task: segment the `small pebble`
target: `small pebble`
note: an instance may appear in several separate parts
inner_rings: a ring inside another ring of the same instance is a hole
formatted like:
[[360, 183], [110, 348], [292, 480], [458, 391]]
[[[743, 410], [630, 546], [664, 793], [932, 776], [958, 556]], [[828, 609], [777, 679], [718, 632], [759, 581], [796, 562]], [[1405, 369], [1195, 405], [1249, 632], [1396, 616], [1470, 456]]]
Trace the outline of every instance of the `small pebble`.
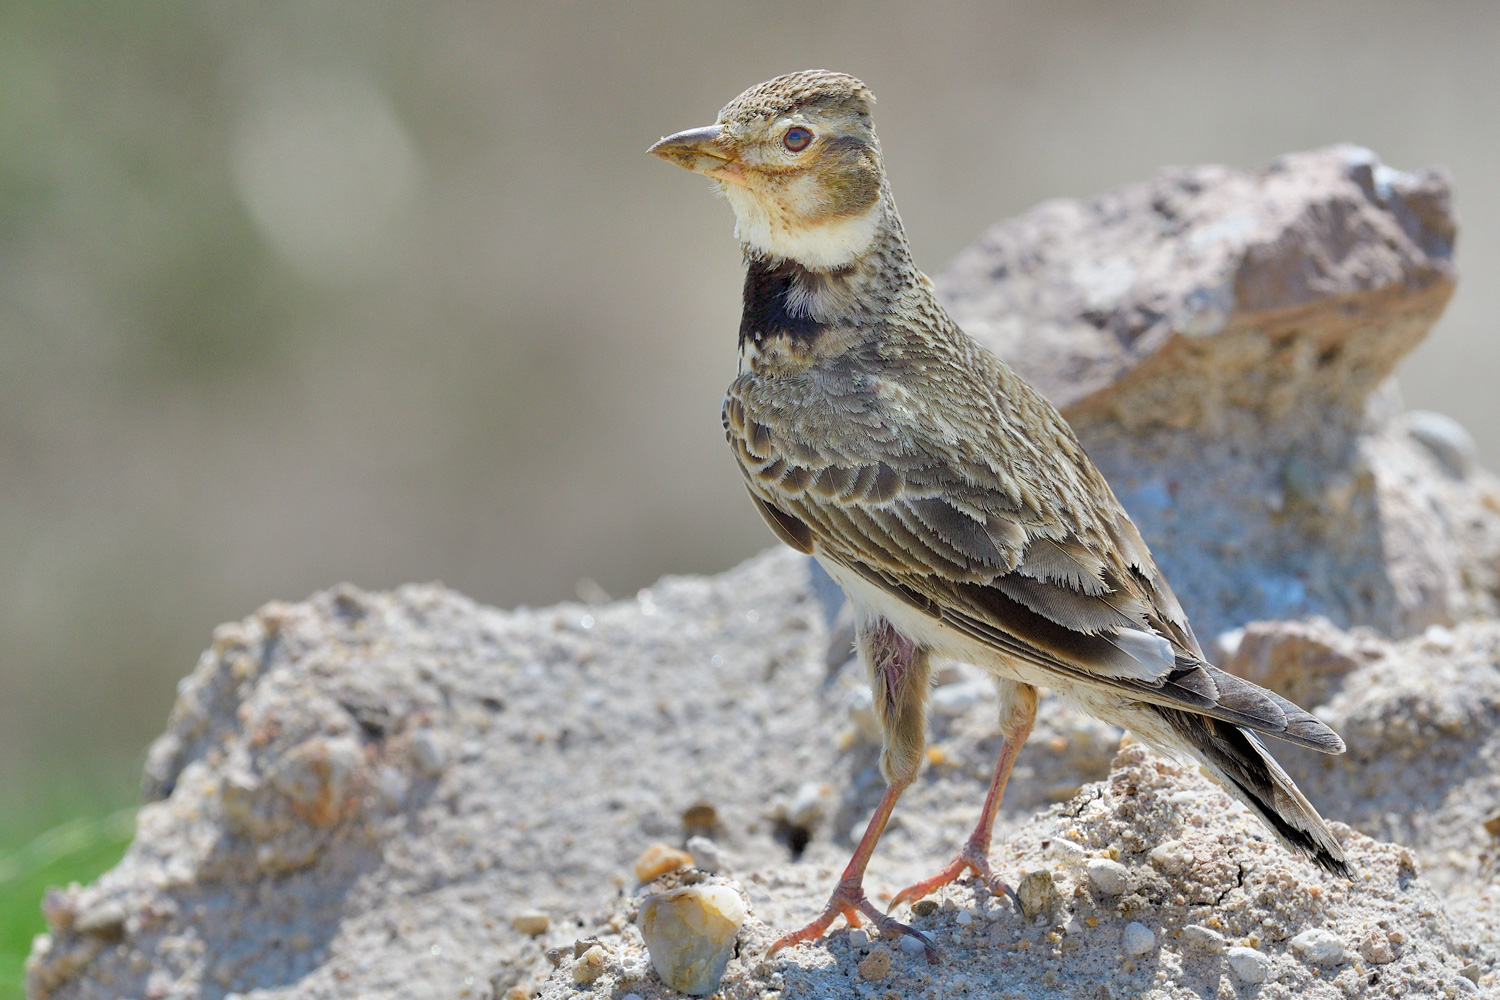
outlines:
[[686, 847], [696, 867], [709, 872], [722, 872], [726, 867], [722, 851], [715, 842], [707, 836], [697, 835], [688, 839]]
[[1028, 917], [1034, 917], [1051, 912], [1062, 900], [1050, 871], [1044, 870], [1027, 874], [1015, 889], [1023, 912]]
[[393, 811], [401, 808], [404, 804], [408, 788], [406, 777], [399, 767], [387, 766], [380, 769], [377, 780], [380, 798], [386, 808]]
[[694, 862], [693, 857], [685, 852], [662, 843], [655, 843], [646, 848], [635, 862], [634, 871], [639, 882], [646, 883], [660, 876], [682, 868], [691, 867]]
[[974, 916], [970, 910], [962, 910], [957, 915], [955, 920], [958, 925], [968, 927], [974, 922]]
[[1406, 415], [1408, 433], [1421, 444], [1455, 476], [1464, 476], [1472, 469], [1477, 453], [1477, 447], [1472, 436], [1461, 424], [1446, 415], [1430, 411], [1412, 411]]
[[1253, 948], [1238, 946], [1227, 949], [1227, 963], [1235, 976], [1241, 982], [1247, 984], [1255, 984], [1264, 983], [1269, 976], [1270, 960], [1265, 954]]
[[1121, 895], [1127, 890], [1129, 871], [1125, 865], [1111, 859], [1091, 858], [1084, 865], [1090, 880], [1101, 895], [1110, 897]]
[[705, 995], [715, 990], [733, 953], [737, 936], [747, 914], [741, 896], [728, 886], [699, 884], [648, 897], [640, 907], [638, 924], [657, 973], [669, 987], [690, 995]]
[[1181, 942], [1184, 948], [1207, 954], [1223, 954], [1226, 950], [1227, 944], [1223, 935], [1217, 931], [1204, 925], [1194, 924], [1183, 927], [1181, 934]]
[[1396, 958], [1393, 946], [1386, 935], [1377, 930], [1372, 930], [1361, 939], [1358, 948], [1360, 955], [1368, 962], [1378, 965], [1391, 963]]
[[[889, 951], [883, 947], [875, 947], [863, 960], [859, 962], [857, 967], [860, 978], [867, 981], [874, 981], [884, 978], [890, 973], [892, 966], [892, 960]], [[916, 940], [908, 936], [903, 936], [903, 943], [907, 940]]]
[[1045, 850], [1059, 865], [1071, 868], [1084, 863], [1085, 857], [1082, 847], [1070, 840], [1059, 838], [1054, 838], [1048, 842]]
[[1482, 970], [1478, 963], [1472, 963], [1467, 965], [1459, 970], [1459, 975], [1477, 984], [1481, 978]]
[[931, 916], [939, 911], [939, 905], [937, 901], [930, 899], [921, 899], [912, 904], [911, 908], [914, 915], [921, 917], [926, 917]]
[[412, 759], [423, 773], [430, 777], [435, 777], [441, 773], [447, 762], [447, 750], [438, 736], [432, 730], [424, 729], [419, 731], [413, 736], [411, 746]]
[[1310, 928], [1294, 936], [1290, 942], [1291, 947], [1301, 955], [1304, 961], [1315, 965], [1329, 967], [1339, 965], [1344, 961], [1345, 947], [1341, 939], [1332, 933], [1322, 928]]
[[537, 910], [528, 910], [517, 913], [513, 916], [511, 921], [513, 929], [520, 933], [535, 937], [546, 933], [550, 926], [550, 916], [545, 912]]
[[1181, 840], [1170, 840], [1159, 845], [1150, 851], [1149, 858], [1152, 864], [1169, 874], [1179, 874], [1187, 870], [1195, 862], [1191, 852]]
[[1125, 926], [1122, 936], [1122, 950], [1128, 955], [1134, 957], [1140, 957], [1150, 953], [1156, 947], [1155, 934], [1143, 924], [1132, 921]]
[[596, 944], [587, 949], [577, 960], [572, 970], [572, 978], [575, 983], [586, 985], [594, 982], [605, 972], [607, 961], [607, 954], [602, 946]]
[[902, 936], [899, 942], [899, 946], [902, 951], [908, 954], [913, 955], [923, 954], [926, 950], [926, 946], [921, 939], [909, 934]]
[[869, 937], [867, 932], [862, 928], [853, 928], [848, 933], [848, 940], [851, 947], [855, 949], [860, 949], [865, 947], [869, 942]]
[[799, 787], [786, 811], [786, 819], [791, 825], [807, 828], [812, 827], [823, 814], [827, 799], [831, 798], [831, 789], [827, 789], [822, 785], [812, 782], [806, 782]]

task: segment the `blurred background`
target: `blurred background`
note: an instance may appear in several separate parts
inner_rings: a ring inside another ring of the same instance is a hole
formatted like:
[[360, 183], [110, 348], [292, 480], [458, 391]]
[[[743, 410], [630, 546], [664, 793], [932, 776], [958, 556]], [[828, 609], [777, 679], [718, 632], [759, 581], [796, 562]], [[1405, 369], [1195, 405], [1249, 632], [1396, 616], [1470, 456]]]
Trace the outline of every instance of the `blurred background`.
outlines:
[[1280, 153], [1348, 139], [1403, 169], [1441, 163], [1453, 172], [1460, 223], [1460, 289], [1441, 325], [1400, 371], [1409, 404], [1449, 412], [1473, 431], [1487, 465], [1500, 468], [1500, 339], [1500, 4], [1107, 2], [515, 4], [6, 2], [0, 5], [0, 898], [26, 899], [19, 916], [0, 915], [0, 949], [24, 949], [42, 882], [90, 875], [124, 844], [142, 754], [216, 623], [345, 580], [371, 589], [436, 579], [495, 605], [545, 604], [586, 592], [626, 596], [664, 573], [720, 571], [773, 541], [751, 510], [721, 438], [718, 401], [733, 373], [741, 271], [729, 212], [703, 181], [643, 154], [659, 135], [708, 122], [740, 89], [781, 72], [821, 65], [858, 74], [873, 88], [890, 173], [920, 265], [933, 272], [989, 224], [1052, 196], [1085, 196], [1177, 163], [1261, 164]]

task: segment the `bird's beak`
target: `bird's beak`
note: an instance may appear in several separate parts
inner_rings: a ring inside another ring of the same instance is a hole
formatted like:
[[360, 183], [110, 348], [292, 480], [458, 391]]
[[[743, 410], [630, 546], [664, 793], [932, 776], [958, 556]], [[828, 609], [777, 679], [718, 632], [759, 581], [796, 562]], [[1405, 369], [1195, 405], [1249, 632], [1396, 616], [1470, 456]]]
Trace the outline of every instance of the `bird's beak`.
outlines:
[[683, 131], [661, 139], [649, 148], [648, 152], [694, 172], [736, 184], [744, 184], [744, 176], [740, 166], [736, 161], [734, 151], [723, 135], [720, 125], [712, 125]]

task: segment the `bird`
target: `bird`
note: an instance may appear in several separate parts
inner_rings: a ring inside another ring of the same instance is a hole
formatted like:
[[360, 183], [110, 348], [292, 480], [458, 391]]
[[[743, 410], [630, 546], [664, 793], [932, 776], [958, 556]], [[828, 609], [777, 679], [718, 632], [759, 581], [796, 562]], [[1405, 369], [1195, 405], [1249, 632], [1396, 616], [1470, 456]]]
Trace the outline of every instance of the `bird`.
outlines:
[[902, 792], [916, 777], [924, 755], [930, 668], [934, 661], [966, 662], [987, 671], [997, 688], [1002, 745], [978, 824], [951, 864], [893, 897], [891, 911], [973, 871], [993, 895], [1016, 895], [987, 861], [994, 823], [1010, 771], [1033, 726], [1042, 688], [1172, 757], [1194, 762], [1256, 814], [1281, 842], [1336, 876], [1352, 876], [1346, 856], [1327, 824], [1268, 750], [1266, 737], [1333, 755], [1345, 751], [1340, 736], [1297, 704], [1211, 664], [1141, 534], [1058, 410], [998, 357], [964, 333], [939, 302], [931, 281], [916, 267], [890, 187], [872, 117], [875, 96], [859, 79], [836, 71], [792, 72], [751, 87], [724, 107], [713, 124], [671, 134], [648, 152], [708, 178], [731, 206], [746, 268], [736, 374], [722, 405], [722, 426], [755, 507], [780, 541], [815, 558], [845, 590], [856, 614], [855, 646], [869, 679], [882, 732], [880, 766], [887, 789], [822, 912], [806, 926], [777, 938], [768, 952], [819, 939], [841, 914], [852, 927], [867, 917], [884, 936], [914, 935], [937, 962], [930, 939], [871, 904], [862, 887], [866, 867]]

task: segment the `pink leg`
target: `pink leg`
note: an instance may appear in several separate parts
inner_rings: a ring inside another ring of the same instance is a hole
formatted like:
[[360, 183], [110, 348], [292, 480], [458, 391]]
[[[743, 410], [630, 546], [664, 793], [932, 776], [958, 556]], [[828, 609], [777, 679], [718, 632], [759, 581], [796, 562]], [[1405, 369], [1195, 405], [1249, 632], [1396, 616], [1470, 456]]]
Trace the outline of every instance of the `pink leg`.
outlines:
[[939, 955], [927, 937], [877, 909], [866, 897], [861, 884], [868, 862], [902, 792], [915, 777], [919, 769], [923, 751], [928, 674], [928, 651], [904, 636], [883, 619], [873, 618], [863, 621], [858, 630], [859, 649], [870, 673], [877, 711], [883, 723], [884, 743], [881, 765], [889, 785], [821, 915], [801, 929], [782, 936], [774, 942], [768, 952], [820, 938], [837, 917], [843, 915], [851, 926], [858, 926], [862, 915], [869, 918], [882, 934], [896, 938], [905, 933], [923, 941], [928, 961], [936, 964]]
[[929, 961], [935, 963], [938, 954], [925, 935], [879, 911], [867, 898], [862, 887], [863, 875], [875, 847], [905, 786], [891, 785], [887, 789], [822, 913], [813, 921], [799, 930], [782, 935], [768, 948], [768, 955], [789, 946], [814, 940], [822, 936], [838, 916], [843, 915], [850, 926], [860, 926], [862, 914], [868, 917], [883, 934], [897, 939], [901, 934], [910, 934], [924, 942]]
[[890, 905], [892, 909], [901, 903], [920, 899], [940, 887], [954, 882], [967, 870], [971, 870], [982, 879], [993, 895], [1005, 895], [1020, 906], [1012, 888], [992, 872], [987, 858], [993, 832], [993, 827], [1008, 779], [1020, 749], [1024, 746], [1035, 719], [1036, 689], [1006, 681], [1001, 683], [1001, 695], [1005, 703], [1002, 709], [1002, 729], [1004, 740], [979, 821], [955, 860], [935, 875], [903, 890], [894, 897]]

